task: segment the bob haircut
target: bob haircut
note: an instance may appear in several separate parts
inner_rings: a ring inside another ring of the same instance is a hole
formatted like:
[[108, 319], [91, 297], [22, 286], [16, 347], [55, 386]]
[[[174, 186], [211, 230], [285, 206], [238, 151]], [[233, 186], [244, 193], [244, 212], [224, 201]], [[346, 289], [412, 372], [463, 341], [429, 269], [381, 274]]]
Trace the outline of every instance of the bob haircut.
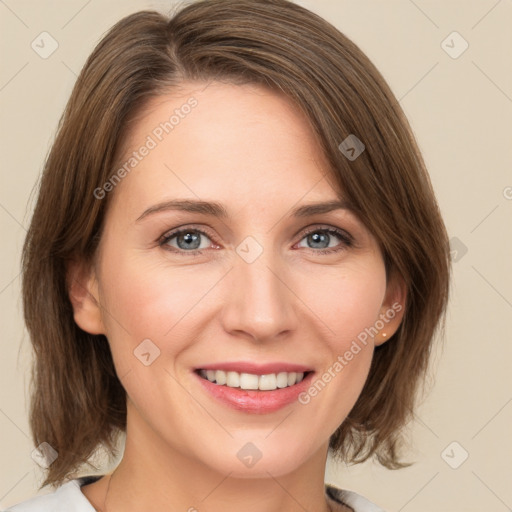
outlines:
[[[30, 424], [35, 445], [46, 442], [58, 452], [58, 457], [48, 468], [43, 486], [60, 484], [90, 459], [98, 447], [107, 448], [110, 455], [116, 454], [116, 436], [126, 430], [126, 394], [117, 376], [106, 336], [86, 333], [76, 325], [68, 293], [67, 270], [69, 262], [76, 259], [93, 265], [106, 213], [113, 192], [98, 200], [94, 191], [109, 181], [118, 167], [121, 147], [132, 124], [151, 98], [174, 91], [184, 80], [221, 81], [233, 84], [258, 84], [283, 93], [303, 112], [330, 166], [330, 173], [341, 194], [376, 239], [384, 257], [387, 278], [400, 277], [405, 284], [407, 296], [403, 321], [391, 340], [375, 348], [369, 375], [353, 410], [330, 438], [329, 447], [336, 459], [355, 464], [373, 456], [391, 470], [407, 465], [399, 460], [404, 426], [410, 420], [420, 385], [424, 381], [434, 338], [443, 325], [449, 290], [450, 264], [448, 239], [426, 168], [408, 121], [384, 78], [356, 44], [319, 16], [288, 0], [202, 0], [181, 6], [171, 17], [152, 11], [141, 11], [123, 18], [108, 31], [90, 55], [75, 84], [42, 172], [37, 201], [22, 253], [22, 287], [24, 316], [35, 355], [32, 369]], [[349, 159], [338, 147], [352, 133], [362, 141], [366, 149], [355, 159]]]

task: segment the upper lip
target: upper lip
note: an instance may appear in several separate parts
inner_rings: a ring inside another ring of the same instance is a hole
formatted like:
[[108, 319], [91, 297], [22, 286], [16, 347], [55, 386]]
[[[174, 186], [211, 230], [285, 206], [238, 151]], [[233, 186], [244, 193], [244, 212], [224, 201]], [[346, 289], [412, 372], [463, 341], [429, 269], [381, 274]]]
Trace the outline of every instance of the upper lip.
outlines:
[[253, 362], [239, 361], [233, 361], [231, 362], [222, 362], [206, 364], [195, 369], [197, 370], [201, 369], [208, 370], [217, 370], [234, 371], [240, 373], [248, 373], [252, 374], [263, 375], [284, 372], [298, 372], [296, 373], [312, 371], [312, 368], [299, 364], [283, 362], [273, 362], [258, 364]]

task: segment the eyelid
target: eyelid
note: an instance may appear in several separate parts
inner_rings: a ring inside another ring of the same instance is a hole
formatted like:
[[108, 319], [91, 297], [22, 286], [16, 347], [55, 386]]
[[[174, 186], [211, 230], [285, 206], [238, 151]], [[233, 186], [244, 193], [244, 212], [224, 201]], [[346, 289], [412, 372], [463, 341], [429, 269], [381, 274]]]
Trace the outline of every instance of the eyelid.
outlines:
[[[162, 245], [171, 238], [172, 238], [184, 231], [196, 231], [207, 236], [212, 242], [218, 245], [216, 241], [215, 242], [215, 237], [210, 230], [210, 228], [204, 225], [184, 224], [185, 225], [175, 227], [175, 228], [168, 230], [159, 237], [157, 241], [158, 245]], [[194, 251], [186, 251], [190, 253]]]
[[353, 236], [349, 232], [342, 228], [337, 227], [329, 224], [321, 224], [316, 223], [306, 227], [299, 231], [297, 235], [301, 234], [302, 238], [314, 232], [319, 231], [335, 232], [336, 235], [344, 238], [346, 242], [354, 243], [355, 241]]

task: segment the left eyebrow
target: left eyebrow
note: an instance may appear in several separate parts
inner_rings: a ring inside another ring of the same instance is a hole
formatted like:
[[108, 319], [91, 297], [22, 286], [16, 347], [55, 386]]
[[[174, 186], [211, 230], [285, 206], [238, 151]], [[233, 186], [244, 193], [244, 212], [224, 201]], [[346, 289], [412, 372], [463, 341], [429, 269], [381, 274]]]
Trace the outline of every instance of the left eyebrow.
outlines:
[[291, 216], [298, 217], [304, 217], [331, 212], [332, 211], [341, 209], [342, 210], [347, 210], [352, 211], [353, 209], [348, 202], [344, 201], [336, 200], [331, 200], [333, 201], [322, 202], [303, 205], [296, 208], [291, 211]]
[[[147, 209], [137, 218], [136, 223], [148, 216], [159, 212], [173, 210], [184, 211], [203, 214], [225, 219], [230, 218], [228, 211], [222, 204], [215, 202], [195, 200], [169, 200], [152, 206]], [[347, 202], [338, 200], [332, 200], [330, 201], [307, 204], [294, 208], [291, 212], [291, 216], [301, 218], [321, 214], [340, 209], [345, 210], [353, 210]]]

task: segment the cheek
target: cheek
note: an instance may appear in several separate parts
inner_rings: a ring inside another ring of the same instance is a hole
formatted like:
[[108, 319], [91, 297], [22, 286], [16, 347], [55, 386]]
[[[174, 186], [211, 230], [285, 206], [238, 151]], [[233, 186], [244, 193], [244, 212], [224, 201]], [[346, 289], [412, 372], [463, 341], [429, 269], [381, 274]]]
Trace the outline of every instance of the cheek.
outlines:
[[204, 279], [201, 286], [196, 286], [201, 282], [193, 275], [192, 266], [170, 273], [169, 269], [162, 265], [149, 265], [140, 258], [112, 258], [115, 264], [104, 264], [102, 275], [102, 301], [105, 307], [104, 321], [114, 357], [119, 362], [129, 363], [134, 351], [143, 340], [150, 339], [162, 352], [164, 342], [166, 354], [170, 351], [175, 354], [181, 350], [180, 339], [176, 335], [187, 315], [200, 301], [210, 286]]
[[[179, 333], [188, 325], [191, 329], [190, 318], [201, 321], [201, 316], [208, 317], [215, 308], [209, 302], [214, 298], [219, 299], [219, 293], [223, 296], [221, 278], [226, 270], [200, 265], [183, 265], [172, 269], [164, 259], [154, 260], [145, 258], [144, 254], [127, 257], [119, 253], [105, 262], [102, 271], [102, 301], [106, 309], [105, 322], [109, 336], [115, 344], [120, 338], [125, 348], [127, 337], [136, 345], [145, 339], [159, 340], [173, 347], [173, 353], [181, 350]], [[376, 258], [361, 258], [340, 266], [307, 265], [300, 269], [292, 269], [283, 277], [293, 291], [290, 299], [295, 305], [296, 312], [308, 322], [306, 328], [312, 327], [333, 352], [342, 353], [349, 348], [350, 342], [375, 324], [385, 293], [386, 279], [383, 264]], [[172, 344], [167, 343], [172, 338]]]
[[329, 435], [343, 421], [357, 401], [368, 375], [373, 354], [372, 330], [377, 322], [386, 291], [386, 278], [384, 266], [378, 259], [370, 259], [339, 269], [333, 269], [330, 276], [320, 272], [316, 275], [310, 275], [309, 286], [301, 293], [307, 293], [308, 305], [319, 315], [317, 325], [326, 333], [324, 339], [325, 356], [322, 369], [315, 377], [311, 385], [299, 398], [299, 402], [308, 407], [312, 407], [316, 410], [312, 417], [321, 418], [329, 417], [330, 421], [324, 428], [329, 429]]
[[313, 268], [300, 283], [301, 287], [296, 292], [318, 318], [318, 324], [325, 333], [325, 337], [332, 349], [339, 351], [346, 351], [347, 344], [366, 330], [374, 325], [378, 318], [385, 295], [386, 289], [386, 277], [384, 265], [378, 258], [369, 257], [358, 260], [347, 261], [346, 265], [338, 267]]

